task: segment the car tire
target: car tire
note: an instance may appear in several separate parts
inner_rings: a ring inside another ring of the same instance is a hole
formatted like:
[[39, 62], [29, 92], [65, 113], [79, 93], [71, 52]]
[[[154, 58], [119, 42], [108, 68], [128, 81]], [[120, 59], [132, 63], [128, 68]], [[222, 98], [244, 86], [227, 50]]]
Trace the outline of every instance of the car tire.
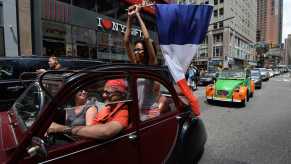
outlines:
[[213, 104], [213, 100], [209, 99], [207, 99], [207, 103], [209, 104]]
[[204, 153], [205, 148], [203, 147], [199, 152], [194, 161], [193, 160], [193, 164], [198, 164], [198, 163], [201, 159]]
[[247, 106], [246, 105], [246, 97], [244, 100], [243, 99], [241, 103], [240, 101], [240, 106], [243, 107]]
[[251, 95], [248, 91], [247, 94], [246, 98], [245, 98], [248, 103], [249, 101], [249, 100], [251, 96]]

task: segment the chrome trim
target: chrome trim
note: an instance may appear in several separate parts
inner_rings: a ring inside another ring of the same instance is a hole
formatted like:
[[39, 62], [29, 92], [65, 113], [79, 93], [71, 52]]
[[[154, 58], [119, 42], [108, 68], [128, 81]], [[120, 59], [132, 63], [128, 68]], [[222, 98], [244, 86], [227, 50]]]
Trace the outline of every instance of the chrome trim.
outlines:
[[14, 130], [15, 130], [15, 126], [14, 128], [15, 124], [12, 122], [11, 117], [8, 113], [9, 125], [9, 126], [11, 129], [15, 143], [17, 146], [19, 144]]

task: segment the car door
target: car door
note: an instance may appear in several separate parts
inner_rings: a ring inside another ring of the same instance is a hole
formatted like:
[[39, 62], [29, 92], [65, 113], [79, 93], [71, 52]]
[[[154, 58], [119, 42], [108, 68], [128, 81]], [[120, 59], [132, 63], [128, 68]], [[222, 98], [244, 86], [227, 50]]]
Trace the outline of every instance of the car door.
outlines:
[[10, 60], [1, 60], [0, 63], [0, 111], [2, 110], [9, 109], [10, 106], [15, 100], [24, 90], [24, 88], [21, 81], [18, 77], [19, 75], [19, 69], [23, 69], [16, 61]]
[[[134, 115], [138, 115], [137, 110], [132, 110], [137, 108], [137, 103], [132, 94], [132, 81], [128, 74], [119, 72], [115, 73], [114, 72], [106, 73], [102, 72], [101, 74], [91, 72], [85, 77], [77, 77], [82, 80], [76, 79], [64, 87], [68, 86], [66, 93], [59, 93], [51, 103], [52, 106], [48, 106], [48, 108], [54, 108], [56, 107], [52, 107], [55, 102], [59, 105], [55, 108], [59, 109], [53, 122], [61, 122], [64, 112], [71, 110], [74, 105], [73, 101], [74, 101], [76, 94], [80, 91], [85, 90], [89, 94], [85, 105], [91, 106], [95, 106], [98, 110], [105, 106], [100, 98], [102, 94], [103, 88], [107, 80], [122, 79], [126, 79], [127, 89], [127, 95], [124, 101], [127, 104], [129, 113], [129, 126], [116, 136], [112, 138], [103, 140], [89, 139], [77, 136], [72, 136], [68, 137], [62, 134], [59, 136], [54, 136], [53, 140], [44, 136], [42, 137], [46, 142], [48, 154], [46, 159], [34, 157], [35, 158], [26, 158], [25, 162], [29, 163], [37, 159], [44, 163], [93, 163], [119, 163], [134, 164], [139, 163], [138, 143], [134, 137], [137, 132], [137, 125], [134, 118]], [[61, 98], [66, 95], [68, 97]], [[54, 141], [54, 143], [50, 143], [50, 141]], [[55, 111], [56, 109], [50, 109]]]
[[[171, 93], [167, 87], [160, 81], [156, 78], [153, 78], [140, 75], [137, 79], [137, 92], [139, 104], [139, 123], [138, 138], [140, 146], [141, 160], [141, 164], [159, 164], [165, 162], [169, 156], [173, 148], [175, 142], [177, 138], [178, 127], [177, 116], [177, 108]], [[153, 98], [153, 101], [149, 100], [149, 99]]]

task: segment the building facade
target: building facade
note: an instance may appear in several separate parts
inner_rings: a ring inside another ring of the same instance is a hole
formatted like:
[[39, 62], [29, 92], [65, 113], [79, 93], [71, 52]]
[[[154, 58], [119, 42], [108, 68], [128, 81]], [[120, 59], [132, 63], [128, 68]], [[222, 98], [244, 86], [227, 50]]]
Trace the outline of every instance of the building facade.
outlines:
[[280, 45], [282, 41], [282, 31], [283, 11], [283, 0], [257, 0], [257, 42], [265, 42], [269, 44], [276, 45]]
[[286, 39], [285, 38], [284, 51], [284, 61], [283, 59], [282, 64], [287, 65], [291, 65], [291, 35], [290, 33]]
[[200, 45], [199, 55], [193, 61], [194, 64], [202, 69], [211, 69], [218, 66], [226, 68], [229, 67], [243, 67], [247, 64], [255, 65], [255, 50], [253, 46], [256, 41], [256, 0], [243, 0], [245, 1], [237, 0], [196, 0], [196, 3], [212, 4], [214, 7], [211, 23], [209, 27], [207, 37], [202, 45]]
[[[32, 0], [32, 38], [32, 53], [42, 56], [51, 56], [49, 55], [76, 57], [81, 58], [88, 58], [112, 61], [128, 61], [127, 53], [123, 44], [123, 36], [126, 29], [127, 12], [126, 9], [131, 5], [137, 3], [143, 3], [142, 0], [108, 0], [104, 1], [88, 0], [84, 1], [78, 0]], [[148, 7], [141, 13], [150, 32], [151, 37], [154, 41], [158, 42], [156, 22], [154, 16], [154, 11], [152, 7]], [[132, 30], [132, 42], [143, 37], [143, 35], [136, 21], [134, 23]], [[166, 1], [159, 1], [159, 3], [166, 3]], [[161, 59], [161, 54], [158, 58]]]
[[13, 57], [14, 56], [18, 56], [18, 49], [19, 43], [18, 45], [19, 40], [18, 35], [17, 13], [17, 4], [16, 0], [0, 0], [0, 56], [9, 56]]

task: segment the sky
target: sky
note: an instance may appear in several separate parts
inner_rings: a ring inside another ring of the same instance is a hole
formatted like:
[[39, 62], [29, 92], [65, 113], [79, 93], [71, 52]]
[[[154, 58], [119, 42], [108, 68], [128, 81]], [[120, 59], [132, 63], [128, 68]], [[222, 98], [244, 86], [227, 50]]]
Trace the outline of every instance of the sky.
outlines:
[[282, 42], [284, 43], [285, 38], [287, 38], [287, 35], [290, 34], [291, 34], [291, 17], [290, 19], [291, 15], [291, 0], [283, 0], [283, 29]]

